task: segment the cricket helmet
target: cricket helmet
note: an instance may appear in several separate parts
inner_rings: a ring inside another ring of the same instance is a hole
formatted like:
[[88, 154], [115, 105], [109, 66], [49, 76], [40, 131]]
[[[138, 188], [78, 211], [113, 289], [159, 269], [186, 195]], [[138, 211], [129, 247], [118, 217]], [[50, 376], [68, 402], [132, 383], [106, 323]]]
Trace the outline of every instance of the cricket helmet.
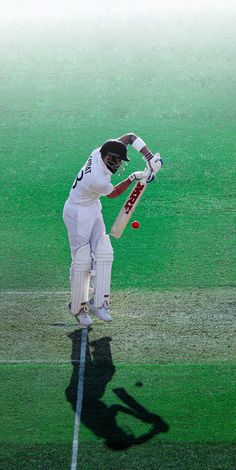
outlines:
[[100, 150], [102, 157], [104, 157], [108, 155], [109, 158], [107, 160], [106, 165], [108, 168], [112, 173], [116, 173], [120, 165], [120, 160], [127, 162], [129, 161], [129, 159], [127, 155], [127, 150], [126, 146], [123, 142], [116, 140], [108, 140], [101, 146]]

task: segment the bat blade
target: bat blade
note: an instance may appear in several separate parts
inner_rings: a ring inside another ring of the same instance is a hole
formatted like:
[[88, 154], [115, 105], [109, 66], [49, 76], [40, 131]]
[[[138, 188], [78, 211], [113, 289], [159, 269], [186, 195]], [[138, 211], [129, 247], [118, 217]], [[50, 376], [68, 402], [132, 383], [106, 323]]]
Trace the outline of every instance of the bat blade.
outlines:
[[121, 209], [111, 229], [110, 234], [116, 238], [120, 238], [133, 213], [134, 213], [135, 209], [143, 194], [147, 186], [146, 179], [138, 181], [133, 189], [130, 193], [127, 199]]
[[[147, 186], [147, 182], [148, 178], [147, 177], [142, 180], [137, 182], [134, 188], [130, 193], [127, 199], [121, 209], [111, 229], [110, 234], [116, 238], [120, 238], [126, 226], [129, 221], [131, 216], [134, 212], [136, 207], [142, 196]], [[159, 153], [156, 153], [152, 159], [150, 165], [149, 162], [147, 167], [150, 172], [150, 177], [153, 172], [154, 176], [161, 168], [163, 164], [162, 160]]]

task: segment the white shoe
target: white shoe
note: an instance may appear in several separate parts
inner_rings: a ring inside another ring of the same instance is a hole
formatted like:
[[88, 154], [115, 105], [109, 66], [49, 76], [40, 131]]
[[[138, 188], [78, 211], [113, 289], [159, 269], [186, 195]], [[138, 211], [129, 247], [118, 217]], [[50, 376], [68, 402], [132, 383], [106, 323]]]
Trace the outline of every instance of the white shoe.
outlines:
[[81, 326], [87, 327], [91, 326], [93, 322], [91, 318], [89, 316], [87, 312], [87, 306], [82, 308], [78, 313], [74, 315], [74, 314], [71, 313], [71, 303], [69, 303], [68, 308], [73, 317], [81, 324]]
[[110, 315], [109, 314], [109, 309], [107, 304], [105, 301], [101, 308], [95, 308], [93, 303], [90, 300], [88, 303], [88, 307], [90, 311], [94, 313], [97, 317], [104, 321], [111, 321], [112, 319]]

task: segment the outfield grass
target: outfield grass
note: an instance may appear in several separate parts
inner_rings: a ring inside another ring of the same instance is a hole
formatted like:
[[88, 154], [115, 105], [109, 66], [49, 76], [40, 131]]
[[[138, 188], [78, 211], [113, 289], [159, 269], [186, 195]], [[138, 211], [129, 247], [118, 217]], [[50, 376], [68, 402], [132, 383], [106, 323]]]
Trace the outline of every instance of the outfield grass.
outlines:
[[[160, 151], [165, 164], [156, 181], [149, 186], [134, 216], [142, 224], [136, 232], [128, 226], [120, 240], [112, 240], [115, 252], [112, 281], [111, 324], [105, 324], [96, 319], [90, 331], [85, 372], [85, 396], [82, 412], [78, 461], [80, 469], [150, 470], [233, 470], [236, 466], [235, 439], [235, 289], [235, 142], [234, 117], [235, 97], [234, 26], [235, 8], [232, 2], [152, 2], [148, 1], [145, 9], [139, 4], [101, 5], [85, 12], [70, 10], [71, 17], [43, 19], [5, 21], [0, 27], [0, 65], [1, 133], [0, 150], [3, 180], [1, 186], [1, 236], [2, 270], [0, 283], [1, 295], [1, 397], [2, 413], [0, 466], [5, 470], [70, 469], [75, 403], [79, 367], [80, 331], [66, 310], [69, 297], [68, 273], [70, 257], [66, 231], [61, 218], [63, 206], [76, 173], [94, 148], [108, 139], [131, 131], [141, 136], [153, 152]], [[108, 232], [126, 194], [115, 200], [101, 199]], [[132, 148], [129, 167], [124, 176], [143, 167], [144, 163]], [[120, 180], [115, 174], [114, 185]]]
[[[3, 47], [0, 57], [3, 73], [0, 89], [2, 108], [1, 141], [1, 159], [5, 176], [2, 187], [2, 233], [1, 242], [4, 250], [2, 288], [18, 289], [60, 287], [67, 285], [68, 280], [66, 267], [70, 260], [65, 229], [61, 217], [63, 205], [75, 176], [91, 151], [109, 137], [115, 137], [130, 131], [141, 135], [153, 151], [160, 151], [166, 164], [158, 176], [158, 183], [150, 186], [135, 215], [140, 221], [141, 227], [137, 233], [128, 228], [120, 241], [113, 240], [116, 253], [113, 289], [123, 289], [127, 287], [149, 288], [148, 278], [152, 277], [155, 287], [211, 287], [235, 284], [234, 216], [235, 200], [235, 174], [233, 170], [235, 159], [235, 135], [233, 121], [235, 63], [231, 60], [234, 51], [233, 36], [233, 10], [229, 8], [222, 12], [218, 5], [215, 10], [210, 8], [186, 11], [182, 8], [155, 13], [151, 18], [146, 11], [144, 18], [148, 21], [148, 34], [143, 34], [143, 27], [133, 20], [127, 24], [112, 17], [109, 25], [105, 18], [92, 18], [89, 24], [73, 22], [54, 26], [52, 31], [47, 23], [4, 27], [1, 32]], [[113, 201], [103, 198], [105, 220], [109, 230], [125, 196]], [[126, 176], [136, 169], [142, 169], [143, 164], [138, 153], [130, 150], [131, 161]], [[107, 34], [111, 48], [105, 47]], [[132, 273], [131, 287], [126, 284]], [[142, 259], [142, 270], [139, 261], [140, 255]]]

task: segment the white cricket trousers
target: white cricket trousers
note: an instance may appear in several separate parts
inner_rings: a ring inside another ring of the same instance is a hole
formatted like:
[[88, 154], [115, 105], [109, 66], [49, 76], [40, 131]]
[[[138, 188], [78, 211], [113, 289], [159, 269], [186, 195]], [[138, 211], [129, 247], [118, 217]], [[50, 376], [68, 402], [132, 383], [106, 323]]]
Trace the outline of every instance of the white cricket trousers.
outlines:
[[77, 250], [82, 246], [89, 243], [91, 248], [91, 252], [95, 253], [98, 241], [106, 232], [105, 226], [101, 210], [101, 204], [99, 200], [97, 200], [88, 206], [83, 206], [72, 202], [68, 199], [65, 204], [63, 212], [63, 219], [68, 231], [68, 235], [72, 259], [72, 263]]

